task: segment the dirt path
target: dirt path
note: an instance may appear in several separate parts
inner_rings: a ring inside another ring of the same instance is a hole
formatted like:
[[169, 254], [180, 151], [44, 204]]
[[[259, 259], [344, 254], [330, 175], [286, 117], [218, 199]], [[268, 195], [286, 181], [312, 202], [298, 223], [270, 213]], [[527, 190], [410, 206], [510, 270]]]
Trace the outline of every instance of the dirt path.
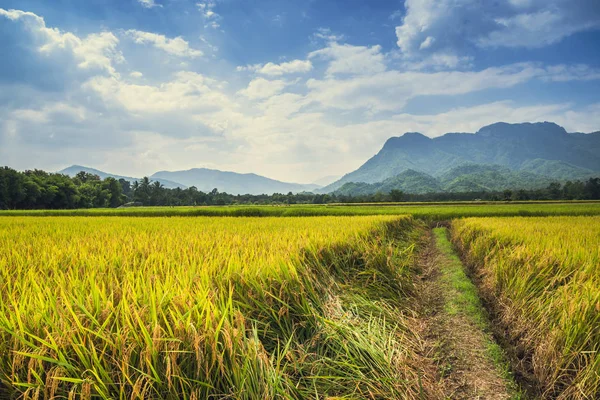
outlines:
[[422, 334], [425, 340], [425, 356], [435, 363], [436, 376], [432, 378], [437, 382], [446, 399], [523, 399], [512, 379], [501, 349], [494, 341], [490, 331], [485, 311], [482, 307], [475, 287], [466, 275], [462, 264], [448, 240], [445, 228], [436, 228], [428, 234], [428, 244], [421, 256], [420, 264], [421, 272], [417, 290], [418, 296], [417, 300], [421, 322]]

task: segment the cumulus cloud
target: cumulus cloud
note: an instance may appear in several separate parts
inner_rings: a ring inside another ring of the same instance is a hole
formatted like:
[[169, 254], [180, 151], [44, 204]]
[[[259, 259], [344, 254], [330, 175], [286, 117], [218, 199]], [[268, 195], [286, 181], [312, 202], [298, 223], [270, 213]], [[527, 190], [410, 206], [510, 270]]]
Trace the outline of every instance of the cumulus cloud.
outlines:
[[203, 52], [199, 50], [191, 48], [188, 42], [181, 37], [178, 37], [171, 39], [163, 35], [155, 33], [136, 30], [129, 30], [125, 33], [133, 39], [136, 44], [149, 44], [170, 54], [178, 57], [191, 58], [196, 58], [202, 56]]
[[288, 84], [288, 83], [282, 80], [269, 80], [262, 78], [255, 78], [249, 83], [247, 88], [240, 90], [238, 93], [248, 98], [253, 100], [262, 99], [266, 98], [271, 97], [281, 92]]
[[182, 71], [175, 74], [170, 81], [156, 85], [143, 85], [127, 83], [115, 78], [101, 77], [93, 78], [85, 84], [85, 88], [90, 89], [97, 94], [109, 105], [115, 105], [135, 113], [165, 113], [175, 111], [184, 111], [195, 113], [213, 111], [224, 108], [234, 108], [226, 95], [221, 92], [222, 87], [221, 83], [194, 72]]
[[117, 49], [120, 40], [111, 32], [103, 32], [92, 34], [82, 38], [70, 32], [64, 32], [56, 28], [47, 27], [44, 18], [33, 13], [19, 10], [7, 10], [0, 8], [0, 18], [6, 18], [15, 23], [20, 23], [22, 27], [30, 37], [29, 45], [40, 54], [48, 56], [59, 55], [72, 58], [76, 61], [78, 69], [85, 70], [102, 70], [114, 76], [118, 75], [113, 64], [124, 62], [123, 54]]
[[278, 64], [271, 62], [264, 64], [257, 64], [237, 67], [237, 71], [251, 71], [260, 74], [270, 76], [279, 76], [287, 74], [306, 73], [312, 70], [313, 66], [310, 60], [292, 60], [294, 61], [285, 62]]
[[326, 60], [329, 62], [326, 72], [327, 76], [332, 76], [340, 74], [363, 75], [378, 73], [382, 72], [386, 70], [384, 56], [381, 51], [381, 46], [378, 45], [370, 47], [362, 46], [355, 46], [347, 44], [339, 44], [336, 42], [331, 42], [325, 48], [311, 52], [308, 57], [311, 58], [318, 58]]
[[[596, 0], [580, 0], [575, 4], [562, 0], [513, 0], [505, 2], [488, 2], [476, 0], [405, 0], [406, 13], [400, 26], [396, 26], [397, 44], [405, 58], [420, 60], [437, 53], [459, 57], [465, 57], [473, 48], [502, 47], [521, 47], [532, 48], [541, 47], [557, 42], [574, 33], [600, 28], [600, 9]], [[455, 67], [457, 63], [451, 62], [447, 67]], [[444, 59], [439, 59], [440, 65], [444, 66]], [[427, 65], [434, 64], [432, 59]]]

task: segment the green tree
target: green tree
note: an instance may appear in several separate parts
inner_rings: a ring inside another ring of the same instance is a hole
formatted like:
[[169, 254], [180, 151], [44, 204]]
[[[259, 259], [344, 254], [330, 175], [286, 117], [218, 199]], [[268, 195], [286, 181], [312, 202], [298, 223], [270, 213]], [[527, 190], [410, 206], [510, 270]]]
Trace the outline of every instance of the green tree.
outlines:
[[514, 200], [521, 201], [529, 200], [529, 196], [525, 190], [521, 189], [514, 192], [513, 197]]
[[556, 200], [560, 199], [562, 195], [561, 184], [556, 182], [552, 182], [547, 188], [547, 190], [549, 199]]
[[390, 197], [393, 202], [400, 202], [402, 201], [404, 197], [404, 193], [400, 190], [396, 189], [394, 189], [389, 192]]
[[108, 191], [109, 195], [109, 206], [113, 208], [119, 207], [124, 203], [124, 199], [123, 190], [121, 183], [112, 177], [109, 177], [104, 180], [103, 184], [104, 188]]

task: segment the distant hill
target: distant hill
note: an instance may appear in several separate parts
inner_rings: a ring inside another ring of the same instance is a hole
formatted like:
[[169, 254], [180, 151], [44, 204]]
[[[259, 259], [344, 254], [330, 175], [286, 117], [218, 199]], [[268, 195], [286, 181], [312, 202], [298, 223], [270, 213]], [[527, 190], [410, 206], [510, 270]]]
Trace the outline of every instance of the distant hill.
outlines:
[[311, 184], [305, 185], [306, 184], [287, 183], [251, 173], [244, 174], [203, 168], [196, 168], [183, 171], [161, 171], [156, 173], [151, 176], [152, 179], [166, 179], [180, 182], [188, 186], [195, 186], [198, 190], [205, 191], [209, 191], [215, 188], [222, 192], [226, 192], [232, 194], [266, 194], [311, 191], [318, 189], [320, 186]]
[[[123, 179], [132, 182], [137, 181], [141, 181], [141, 178], [136, 178], [123, 176], [109, 173], [92, 168], [76, 165], [74, 165], [57, 172], [73, 177], [78, 173], [82, 171], [93, 174], [98, 175], [102, 179], [106, 179], [107, 177], [111, 177], [117, 179]], [[156, 179], [152, 178], [151, 181], [157, 181], [161, 183], [165, 188], [186, 188], [186, 186], [182, 184], [168, 180], [164, 179]]]
[[381, 182], [371, 184], [362, 182], [348, 182], [334, 192], [337, 195], [353, 196], [373, 194], [378, 192], [387, 193], [394, 189], [397, 189], [407, 193], [415, 193], [419, 194], [433, 192], [442, 192], [443, 188], [437, 179], [427, 174], [409, 169], [393, 177], [391, 177]]
[[551, 122], [518, 124], [498, 123], [481, 128], [477, 133], [449, 133], [433, 139], [416, 132], [410, 132], [398, 137], [389, 138], [381, 150], [358, 169], [320, 190], [322, 192], [333, 192], [349, 182], [379, 183], [409, 170], [421, 172], [437, 178], [441, 177], [455, 168], [464, 165], [493, 165], [505, 167], [513, 171], [527, 173], [560, 180], [579, 179], [600, 172], [600, 131], [588, 134], [578, 133], [567, 133], [564, 128]]
[[[419, 194], [435, 192], [464, 192], [501, 191], [507, 189], [538, 189], [547, 187], [550, 183], [563, 180], [556, 177], [539, 175], [528, 171], [514, 171], [506, 167], [497, 165], [465, 164], [447, 171], [437, 178], [422, 172], [408, 170], [378, 183], [359, 183], [349, 182], [344, 184], [333, 192], [337, 195], [355, 196], [373, 194], [378, 192], [387, 193], [394, 189], [409, 193]], [[582, 179], [592, 177], [581, 175]], [[600, 177], [600, 172], [594, 175]]]
[[312, 184], [317, 186], [322, 187], [326, 186], [340, 179], [342, 177], [339, 175], [330, 175], [318, 179], [313, 182]]

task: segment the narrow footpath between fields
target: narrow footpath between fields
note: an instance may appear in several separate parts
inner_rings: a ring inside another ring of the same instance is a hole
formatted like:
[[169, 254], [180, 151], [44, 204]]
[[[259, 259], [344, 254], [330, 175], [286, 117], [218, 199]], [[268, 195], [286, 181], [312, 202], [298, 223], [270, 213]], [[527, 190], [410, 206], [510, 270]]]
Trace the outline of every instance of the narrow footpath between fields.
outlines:
[[427, 243], [421, 255], [419, 280], [416, 288], [420, 330], [425, 341], [423, 355], [435, 364], [436, 376], [429, 378], [436, 382], [445, 399], [521, 399], [525, 397], [514, 382], [502, 350], [493, 338], [486, 312], [481, 303], [475, 286], [468, 277], [462, 264], [447, 236], [447, 228], [435, 228], [427, 234]]

